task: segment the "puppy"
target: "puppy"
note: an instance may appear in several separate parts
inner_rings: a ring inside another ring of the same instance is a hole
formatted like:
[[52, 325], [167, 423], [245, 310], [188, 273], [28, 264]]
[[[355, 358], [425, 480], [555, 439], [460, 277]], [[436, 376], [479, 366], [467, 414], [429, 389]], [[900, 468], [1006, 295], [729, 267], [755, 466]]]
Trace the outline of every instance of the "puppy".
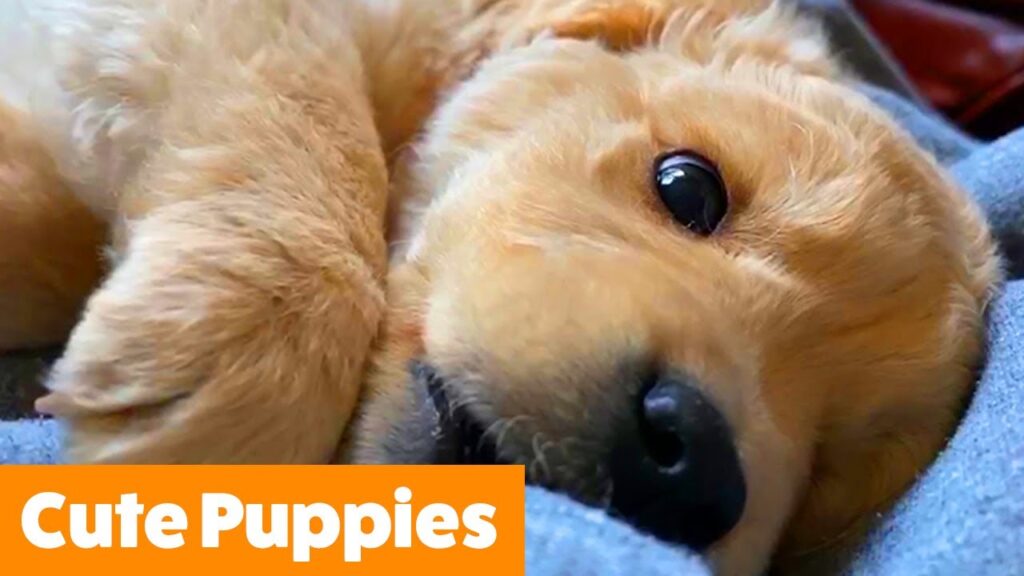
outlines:
[[[705, 550], [721, 574], [754, 575], [772, 559], [798, 556], [855, 532], [902, 491], [934, 456], [955, 423], [981, 352], [984, 309], [1001, 277], [991, 238], [977, 210], [925, 152], [851, 87], [814, 26], [768, 0], [175, 0], [82, 0], [24, 7], [34, 41], [33, 83], [45, 67], [55, 73], [31, 98], [9, 97], [3, 128], [33, 134], [50, 156], [31, 165], [35, 180], [5, 178], [1, 192], [34, 206], [58, 197], [87, 206], [110, 230], [109, 274], [88, 300], [38, 407], [69, 423], [68, 457], [93, 462], [511, 462], [526, 464], [530, 480], [610, 510], [648, 532]], [[64, 276], [30, 272], [30, 265], [72, 245], [100, 252], [98, 239], [39, 211], [0, 211], [0, 279], [0, 301], [20, 297], [22, 318], [41, 318], [47, 301], [21, 295], [59, 292]], [[63, 337], [61, 322], [0, 321], [0, 344], [7, 348]], [[75, 310], [82, 290], [66, 290], [58, 310]], [[26, 227], [61, 242], [23, 244]], [[19, 148], [4, 148], [4, 165], [26, 164]], [[98, 278], [102, 264], [83, 256], [87, 277]], [[8, 95], [27, 85], [24, 76], [4, 84]]]

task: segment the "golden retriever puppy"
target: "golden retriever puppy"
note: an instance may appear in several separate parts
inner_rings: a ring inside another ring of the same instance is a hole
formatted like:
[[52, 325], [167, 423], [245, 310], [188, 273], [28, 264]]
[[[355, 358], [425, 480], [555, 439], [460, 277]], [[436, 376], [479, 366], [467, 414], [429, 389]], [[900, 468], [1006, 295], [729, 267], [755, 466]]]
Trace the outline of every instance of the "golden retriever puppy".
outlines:
[[[90, 298], [38, 406], [69, 423], [68, 456], [88, 462], [328, 462], [524, 462], [530, 480], [611, 510], [645, 531], [707, 550], [720, 574], [755, 575], [779, 548], [782, 558], [822, 547], [853, 531], [894, 499], [933, 458], [954, 424], [981, 352], [984, 309], [1000, 277], [992, 242], [978, 211], [926, 153], [849, 85], [814, 26], [769, 0], [80, 0], [24, 8], [37, 29], [8, 34], [45, 38], [34, 54], [55, 71], [51, 98], [29, 98], [2, 122], [33, 127], [55, 160], [30, 164], [37, 173], [0, 189], [45, 204], [65, 185], [110, 226], [110, 274]], [[100, 251], [91, 227], [49, 224], [39, 215], [31, 224], [52, 237], [2, 256], [0, 279], [71, 249]], [[0, 320], [0, 346], [11, 347], [59, 337], [64, 320], [34, 331], [22, 321]], [[0, 301], [63, 284], [43, 273], [0, 284]], [[0, 211], [0, 247], [20, 242], [11, 211]], [[81, 290], [67, 290], [59, 310], [75, 310]], [[22, 162], [20, 149], [4, 148], [3, 163]]]

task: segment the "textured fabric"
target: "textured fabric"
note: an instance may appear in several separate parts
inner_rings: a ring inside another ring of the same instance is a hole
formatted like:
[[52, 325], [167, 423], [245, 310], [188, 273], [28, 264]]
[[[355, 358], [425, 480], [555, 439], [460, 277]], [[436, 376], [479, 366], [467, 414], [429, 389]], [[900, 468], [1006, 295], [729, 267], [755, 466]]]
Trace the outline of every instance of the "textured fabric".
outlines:
[[1020, 129], [986, 147], [953, 167], [953, 173], [975, 196], [984, 207], [1006, 258], [1009, 275], [1014, 278], [1024, 278], [1024, 166], [1024, 129]]
[[[1005, 295], [994, 304], [991, 316], [989, 362], [983, 373], [973, 401], [958, 432], [938, 461], [890, 514], [885, 517], [848, 569], [851, 576], [919, 574], [934, 575], [1007, 575], [1024, 572], [1024, 332], [1024, 282], [1008, 284]], [[703, 576], [708, 571], [693, 554], [642, 535], [598, 511], [587, 509], [562, 497], [530, 489], [527, 506], [527, 565], [531, 576], [607, 574], [614, 576], [636, 573], [648, 575]], [[928, 147], [952, 164], [952, 173], [979, 198], [1001, 240], [1019, 237], [1024, 229], [1024, 131], [985, 147], [961, 137], [940, 122], [891, 97], [875, 93], [874, 99], [894, 111], [894, 115]], [[50, 422], [24, 421], [17, 423], [0, 423], [0, 463], [48, 463], [56, 460], [58, 427]]]
[[945, 575], [1000, 576], [1024, 573], [1024, 399], [1024, 281], [1011, 283], [991, 315], [991, 347], [989, 361], [971, 405], [955, 437], [930, 470], [877, 528], [849, 571], [849, 575]]
[[60, 443], [59, 425], [51, 420], [23, 420], [14, 422], [0, 422], [0, 463], [33, 464], [49, 464], [56, 463], [59, 457]]
[[600, 511], [581, 506], [563, 496], [530, 487], [527, 492], [526, 553], [527, 574], [538, 576], [558, 575], [575, 576], [626, 576], [636, 574], [647, 576], [702, 576], [711, 574], [704, 563], [694, 554], [684, 549], [670, 546], [638, 533], [628, 526]]
[[859, 88], [878, 105], [887, 110], [891, 116], [916, 138], [919, 144], [934, 155], [943, 165], [951, 165], [965, 158], [979, 149], [980, 143], [960, 132], [935, 113], [926, 112], [917, 106], [891, 92], [868, 85], [863, 85]]

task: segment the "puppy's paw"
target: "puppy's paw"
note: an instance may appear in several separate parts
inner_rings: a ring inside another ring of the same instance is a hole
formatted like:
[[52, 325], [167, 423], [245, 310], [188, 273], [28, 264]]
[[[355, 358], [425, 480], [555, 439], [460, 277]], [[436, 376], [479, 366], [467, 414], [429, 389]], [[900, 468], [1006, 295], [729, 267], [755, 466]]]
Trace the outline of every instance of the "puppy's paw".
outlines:
[[67, 457], [76, 462], [325, 462], [330, 459], [356, 399], [363, 364], [383, 303], [374, 279], [358, 266], [309, 266], [301, 255], [281, 254], [282, 249], [253, 238], [236, 238], [188, 227], [136, 236], [123, 262], [91, 300], [48, 384], [52, 394], [38, 401], [37, 409], [66, 420], [69, 431]]

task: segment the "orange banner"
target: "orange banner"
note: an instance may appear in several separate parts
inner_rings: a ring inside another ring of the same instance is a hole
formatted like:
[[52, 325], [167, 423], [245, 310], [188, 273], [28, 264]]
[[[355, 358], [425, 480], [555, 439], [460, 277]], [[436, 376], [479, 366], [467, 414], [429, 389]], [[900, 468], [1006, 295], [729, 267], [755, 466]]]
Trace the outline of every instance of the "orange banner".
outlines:
[[520, 575], [524, 573], [524, 469], [519, 466], [8, 466], [0, 468], [0, 542], [6, 574], [45, 574], [76, 573], [116, 575], [248, 574], [303, 575], [373, 574]]

